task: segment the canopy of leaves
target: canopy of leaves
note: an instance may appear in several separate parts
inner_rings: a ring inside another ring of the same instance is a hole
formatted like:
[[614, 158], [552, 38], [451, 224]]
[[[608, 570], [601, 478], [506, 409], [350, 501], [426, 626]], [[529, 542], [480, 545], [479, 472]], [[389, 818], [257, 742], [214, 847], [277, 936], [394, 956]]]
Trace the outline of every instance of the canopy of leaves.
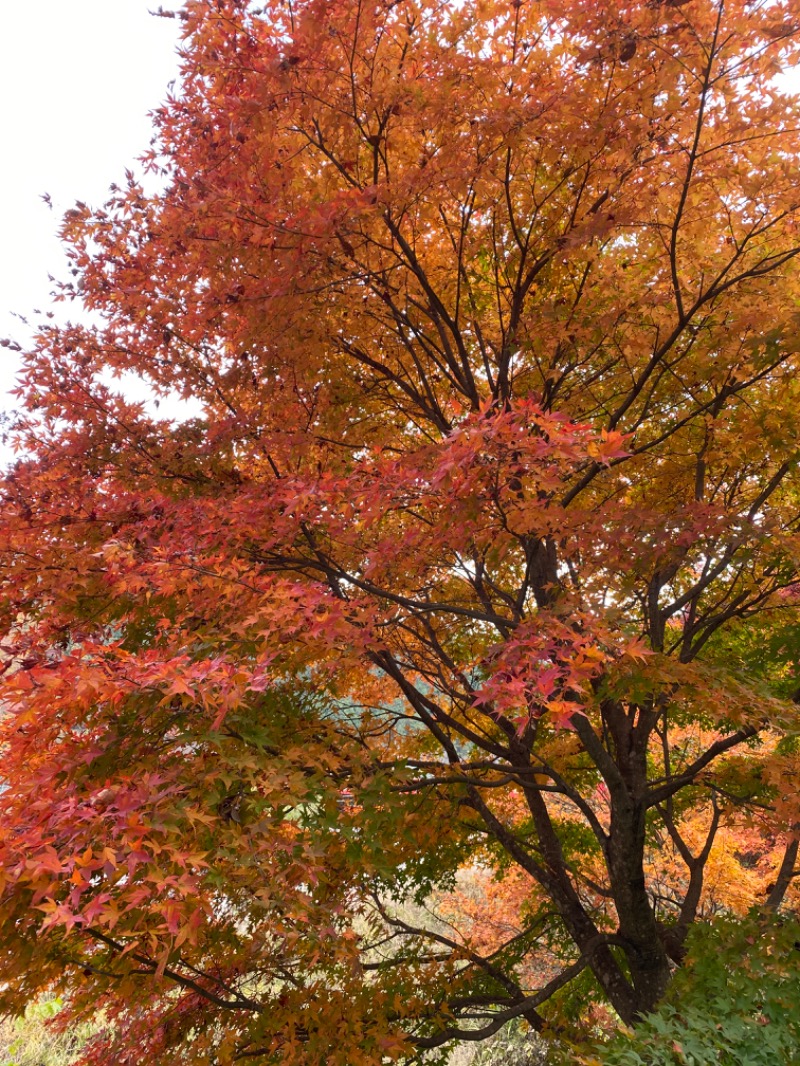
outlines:
[[[99, 208], [78, 204], [63, 221], [72, 272], [57, 294], [91, 312], [89, 325], [43, 323], [19, 381], [18, 460], [1, 481], [0, 592], [4, 656], [0, 828], [0, 1007], [13, 1012], [52, 986], [63, 990], [68, 1018], [108, 1020], [81, 1052], [86, 1066], [151, 1062], [370, 1065], [489, 1038], [514, 1019], [564, 1038], [653, 1012], [685, 956], [688, 930], [717, 911], [796, 902], [800, 563], [799, 101], [782, 90], [779, 75], [799, 60], [798, 0], [591, 0], [187, 0], [182, 9], [182, 79], [157, 114], [149, 167], [161, 189], [149, 196], [131, 173]], [[178, 390], [203, 413], [179, 424], [126, 397], [114, 376], [143, 378], [157, 399]]]

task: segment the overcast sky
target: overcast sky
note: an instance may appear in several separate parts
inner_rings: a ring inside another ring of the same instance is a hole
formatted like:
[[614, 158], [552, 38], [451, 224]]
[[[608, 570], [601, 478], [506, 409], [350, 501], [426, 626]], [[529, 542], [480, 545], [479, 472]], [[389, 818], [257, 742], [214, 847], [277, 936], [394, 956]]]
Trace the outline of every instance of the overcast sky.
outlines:
[[[46, 309], [49, 303], [48, 273], [63, 277], [65, 262], [56, 234], [62, 213], [78, 199], [96, 206], [105, 199], [110, 183], [124, 179], [124, 170], [147, 148], [152, 130], [148, 115], [166, 96], [168, 83], [177, 75], [179, 22], [148, 14], [159, 3], [152, 0], [39, 0], [17, 3], [4, 0], [0, 33], [0, 136], [4, 156], [0, 176], [0, 337], [10, 336], [24, 343], [27, 332], [13, 314], [30, 316], [35, 308]], [[0, 347], [0, 411], [10, 405], [3, 396], [14, 380], [15, 360]], [[53, 210], [49, 210], [40, 197], [46, 192], [52, 196]]]

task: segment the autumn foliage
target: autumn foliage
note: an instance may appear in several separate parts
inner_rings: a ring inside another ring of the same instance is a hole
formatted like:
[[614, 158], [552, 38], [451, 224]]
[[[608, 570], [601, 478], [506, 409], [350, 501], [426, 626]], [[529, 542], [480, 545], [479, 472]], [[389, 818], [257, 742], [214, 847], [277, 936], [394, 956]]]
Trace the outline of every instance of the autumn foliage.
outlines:
[[[183, 77], [159, 112], [149, 168], [159, 191], [148, 193], [132, 174], [98, 210], [78, 205], [63, 221], [73, 271], [58, 296], [90, 311], [89, 324], [43, 325], [20, 378], [19, 458], [4, 477], [0, 546], [4, 658], [0, 824], [0, 999], [12, 1011], [53, 986], [68, 998], [63, 1018], [101, 1017], [83, 1062], [377, 1064], [494, 1033], [511, 1018], [573, 1041], [598, 1024], [632, 1023], [664, 997], [692, 926], [718, 912], [790, 905], [797, 852], [800, 613], [800, 341], [800, 104], [780, 78], [799, 59], [800, 5], [794, 0], [293, 0], [189, 0], [182, 9]], [[202, 413], [179, 422], [129, 398], [115, 377], [134, 374], [162, 397], [178, 392]]]

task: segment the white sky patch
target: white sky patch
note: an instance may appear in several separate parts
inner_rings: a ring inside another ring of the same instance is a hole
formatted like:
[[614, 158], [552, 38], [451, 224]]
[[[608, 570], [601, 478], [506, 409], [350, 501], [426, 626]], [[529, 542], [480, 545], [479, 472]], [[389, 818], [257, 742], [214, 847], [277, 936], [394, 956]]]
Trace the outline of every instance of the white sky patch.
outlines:
[[[149, 11], [159, 5], [147, 0], [38, 0], [27, 3], [4, 3], [0, 45], [0, 143], [3, 147], [3, 164], [0, 168], [0, 337], [10, 337], [25, 346], [32, 332], [16, 315], [35, 321], [38, 311], [51, 309], [49, 273], [58, 279], [66, 276], [66, 262], [57, 234], [62, 215], [77, 199], [97, 207], [107, 199], [109, 187], [114, 181], [124, 186], [124, 172], [148, 147], [153, 129], [148, 114], [166, 98], [168, 83], [178, 75], [179, 20], [155, 17]], [[13, 386], [19, 363], [12, 353], [0, 347], [0, 411], [14, 406], [7, 393]], [[78, 306], [55, 306], [57, 320], [80, 317]], [[189, 413], [178, 406], [161, 402], [160, 415], [171, 418]], [[143, 384], [126, 382], [125, 394], [139, 399], [145, 396]], [[40, 197], [46, 192], [53, 198], [51, 211]]]

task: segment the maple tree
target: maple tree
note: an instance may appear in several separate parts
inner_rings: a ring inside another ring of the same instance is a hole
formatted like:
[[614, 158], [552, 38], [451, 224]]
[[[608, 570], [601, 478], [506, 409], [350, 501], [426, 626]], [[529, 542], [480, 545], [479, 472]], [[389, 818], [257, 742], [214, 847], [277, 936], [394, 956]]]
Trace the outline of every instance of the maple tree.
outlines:
[[[361, 0], [189, 0], [180, 12], [184, 41], [181, 85], [158, 112], [150, 167], [163, 187], [148, 194], [132, 174], [100, 210], [78, 205], [63, 222], [73, 271], [59, 298], [79, 300], [95, 324], [43, 325], [21, 375], [20, 458], [4, 477], [0, 545], [4, 647], [0, 845], [0, 1002], [12, 1011], [54, 985], [68, 998], [61, 1020], [103, 1015], [81, 1061], [379, 1063], [490, 1036], [512, 1019], [566, 1032], [570, 991], [630, 1024], [661, 1002], [692, 927], [712, 906], [778, 908], [792, 897], [797, 851], [797, 672], [800, 544], [798, 308], [800, 105], [776, 79], [798, 59], [800, 11], [795, 0], [653, 2]], [[507, 876], [522, 904], [506, 928], [488, 928], [464, 907], [438, 911], [466, 866]], [[126, 397], [112, 377], [133, 372], [162, 396], [176, 391], [200, 405], [202, 415], [174, 423]], [[729, 871], [762, 865], [735, 898], [712, 896], [723, 855]]]

